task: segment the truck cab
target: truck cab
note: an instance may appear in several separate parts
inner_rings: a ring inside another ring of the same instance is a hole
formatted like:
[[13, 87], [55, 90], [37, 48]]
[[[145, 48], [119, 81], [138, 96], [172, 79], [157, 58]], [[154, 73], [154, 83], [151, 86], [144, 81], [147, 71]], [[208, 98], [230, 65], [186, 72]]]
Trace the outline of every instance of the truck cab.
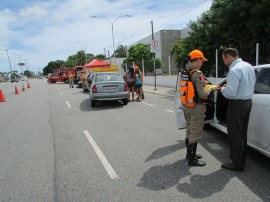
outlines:
[[48, 82], [52, 83], [61, 82], [68, 83], [68, 73], [70, 72], [68, 68], [66, 67], [63, 67], [55, 69], [53, 73], [52, 73], [50, 77], [48, 77]]
[[78, 84], [78, 83], [80, 80], [81, 71], [85, 68], [82, 66], [77, 66], [72, 68], [72, 74], [74, 75], [73, 79], [74, 77], [74, 84]]

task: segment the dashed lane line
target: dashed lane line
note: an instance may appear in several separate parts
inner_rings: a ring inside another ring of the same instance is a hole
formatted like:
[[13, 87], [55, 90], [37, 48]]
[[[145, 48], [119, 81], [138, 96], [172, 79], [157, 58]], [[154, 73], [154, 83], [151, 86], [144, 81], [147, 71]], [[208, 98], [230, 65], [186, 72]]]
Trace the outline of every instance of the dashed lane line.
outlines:
[[92, 146], [98, 157], [102, 163], [107, 172], [111, 178], [111, 179], [115, 179], [119, 178], [115, 171], [112, 167], [108, 161], [105, 156], [100, 149], [97, 144], [87, 130], [83, 130], [84, 133]]
[[172, 113], [174, 113], [176, 112], [166, 109], [165, 111]]
[[65, 101], [69, 108], [71, 108], [71, 106], [68, 101]]
[[141, 102], [141, 103], [149, 106], [154, 107], [156, 105], [148, 104], [150, 103]]
[[[154, 107], [156, 106], [145, 102], [140, 102], [143, 104], [153, 107]], [[176, 112], [166, 109], [165, 111], [172, 113], [174, 113]]]

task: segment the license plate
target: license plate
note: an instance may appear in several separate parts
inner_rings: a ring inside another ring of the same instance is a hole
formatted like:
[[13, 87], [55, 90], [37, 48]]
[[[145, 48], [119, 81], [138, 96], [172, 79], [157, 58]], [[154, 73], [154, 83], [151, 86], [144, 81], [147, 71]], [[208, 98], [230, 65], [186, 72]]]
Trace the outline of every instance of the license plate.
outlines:
[[105, 87], [103, 88], [104, 92], [109, 92], [116, 91], [119, 89], [116, 87]]

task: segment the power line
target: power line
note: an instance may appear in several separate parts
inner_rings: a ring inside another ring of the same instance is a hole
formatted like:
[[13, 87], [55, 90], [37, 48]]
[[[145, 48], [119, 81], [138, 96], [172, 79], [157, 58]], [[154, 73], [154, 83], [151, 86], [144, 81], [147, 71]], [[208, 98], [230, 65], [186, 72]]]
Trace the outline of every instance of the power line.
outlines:
[[[172, 15], [174, 16], [168, 19], [163, 21], [164, 22], [159, 21], [155, 21], [155, 26], [157, 30], [161, 29], [159, 28], [170, 22], [176, 21], [176, 19], [179, 19], [179, 15], [183, 16], [184, 15], [190, 12], [200, 6], [206, 2], [206, 0], [199, 0], [198, 2], [186, 8], [179, 10]], [[146, 33], [145, 28], [147, 28], [147, 32], [149, 32], [150, 26], [148, 25], [140, 29], [140, 31], [132, 34], [132, 35], [125, 39], [115, 44], [118, 45], [119, 45], [125, 42], [134, 37], [137, 37]]]

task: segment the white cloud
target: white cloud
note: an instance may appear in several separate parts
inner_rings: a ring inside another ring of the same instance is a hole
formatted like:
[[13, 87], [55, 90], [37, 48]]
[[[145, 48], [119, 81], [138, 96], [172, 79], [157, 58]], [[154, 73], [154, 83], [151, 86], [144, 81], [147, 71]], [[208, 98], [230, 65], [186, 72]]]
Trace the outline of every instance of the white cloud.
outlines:
[[[115, 48], [120, 44], [125, 45], [129, 45], [151, 34], [151, 30], [150, 21], [153, 20], [155, 32], [161, 29], [181, 29], [191, 20], [196, 20], [199, 15], [210, 7], [212, 1], [196, 0], [185, 1], [175, 0], [159, 1], [151, 0], [147, 1], [143, 0], [121, 0], [117, 1], [95, 0], [49, 0], [47, 1], [36, 1], [22, 7], [18, 10], [12, 10], [12, 8], [0, 9], [0, 26], [1, 30], [0, 35], [1, 39], [0, 44], [0, 49], [12, 47], [9, 54], [20, 54], [22, 58], [27, 59], [30, 69], [35, 71], [47, 65], [49, 61], [54, 61], [58, 59], [66, 60], [69, 55], [75, 54], [78, 50], [85, 49], [88, 53], [99, 54], [104, 54], [104, 48], [112, 53], [112, 39], [111, 24], [107, 20], [112, 22], [119, 16], [128, 14], [132, 17], [119, 18], [114, 24]], [[9, 71], [8, 60], [4, 51], [0, 51], [0, 71]], [[19, 61], [16, 57], [12, 57], [11, 61], [13, 66]], [[108, 18], [92, 18], [93, 15]]]

